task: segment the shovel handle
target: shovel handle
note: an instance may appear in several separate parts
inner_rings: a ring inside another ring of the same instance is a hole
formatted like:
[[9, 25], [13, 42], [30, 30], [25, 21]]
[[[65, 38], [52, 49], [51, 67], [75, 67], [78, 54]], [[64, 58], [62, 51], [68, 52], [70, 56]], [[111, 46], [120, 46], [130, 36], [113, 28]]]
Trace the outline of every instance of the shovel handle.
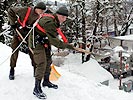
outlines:
[[[24, 39], [22, 35], [21, 34], [16, 27], [16, 31], [22, 40]], [[28, 43], [24, 40], [24, 44], [25, 42], [26, 44]]]
[[80, 48], [74, 47], [75, 50], [81, 52], [88, 54], [91, 54], [91, 52], [87, 50]]

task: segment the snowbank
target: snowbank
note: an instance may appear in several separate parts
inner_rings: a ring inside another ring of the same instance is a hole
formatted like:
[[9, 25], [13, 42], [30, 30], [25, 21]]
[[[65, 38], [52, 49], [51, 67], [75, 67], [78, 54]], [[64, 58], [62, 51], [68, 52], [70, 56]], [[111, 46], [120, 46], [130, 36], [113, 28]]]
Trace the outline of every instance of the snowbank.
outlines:
[[[111, 79], [113, 79], [113, 77], [109, 72], [99, 65], [99, 63], [94, 59], [90, 59], [89, 61], [82, 64], [81, 61], [81, 54], [75, 55], [77, 54], [72, 54], [68, 55], [65, 61], [63, 66], [62, 67], [68, 68], [70, 72], [73, 72], [83, 76], [89, 79], [90, 80], [96, 81], [97, 82], [101, 82]], [[70, 64], [72, 65], [69, 65]]]

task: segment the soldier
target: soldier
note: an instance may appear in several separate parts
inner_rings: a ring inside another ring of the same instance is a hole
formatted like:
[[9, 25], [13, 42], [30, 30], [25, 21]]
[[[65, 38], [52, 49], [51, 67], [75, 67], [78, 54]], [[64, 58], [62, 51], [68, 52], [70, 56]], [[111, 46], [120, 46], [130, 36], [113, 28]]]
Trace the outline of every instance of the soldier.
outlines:
[[[74, 50], [74, 47], [68, 43], [67, 44], [67, 40], [59, 28], [60, 27], [60, 23], [63, 23], [66, 19], [68, 15], [68, 9], [65, 7], [60, 7], [55, 14], [46, 14], [42, 15], [42, 19], [41, 17], [40, 19], [34, 30], [34, 38], [33, 40], [33, 36], [32, 32], [30, 35], [29, 42], [29, 48], [30, 46], [33, 50], [34, 54], [34, 61], [35, 61], [37, 65], [35, 66], [37, 67], [35, 71], [35, 86], [33, 92], [33, 94], [37, 96], [40, 99], [46, 99], [46, 94], [44, 93], [43, 92], [41, 88], [41, 82], [44, 77], [44, 79], [42, 85], [44, 87], [46, 86], [54, 88], [58, 88], [58, 86], [53, 84], [49, 81], [49, 77], [51, 68], [49, 67], [49, 63], [50, 65], [52, 61], [51, 58], [51, 45], [53, 45], [57, 47], [57, 48], [64, 49], [66, 48]], [[57, 37], [59, 37], [59, 33], [61, 38], [62, 36], [63, 42]], [[34, 43], [33, 41], [34, 39]], [[47, 71], [47, 75], [46, 73]], [[47, 56], [48, 55], [50, 56]]]
[[[11, 45], [11, 49], [12, 47], [13, 51], [18, 47], [22, 40], [26, 35], [27, 34], [34, 23], [38, 18], [40, 15], [40, 14], [44, 13], [46, 9], [46, 5], [42, 2], [40, 2], [34, 7], [28, 7], [16, 8], [18, 7], [10, 8], [8, 9], [8, 13], [9, 21], [11, 26], [14, 31], [13, 39]], [[10, 62], [10, 68], [11, 66], [10, 70], [9, 77], [10, 80], [14, 80], [15, 76], [14, 78], [16, 64], [18, 56], [19, 51], [18, 49], [11, 55]], [[34, 61], [32, 52], [30, 50], [29, 53], [32, 63], [32, 65], [34, 68], [35, 70], [36, 65]], [[28, 45], [28, 44], [29, 43], [25, 44]]]

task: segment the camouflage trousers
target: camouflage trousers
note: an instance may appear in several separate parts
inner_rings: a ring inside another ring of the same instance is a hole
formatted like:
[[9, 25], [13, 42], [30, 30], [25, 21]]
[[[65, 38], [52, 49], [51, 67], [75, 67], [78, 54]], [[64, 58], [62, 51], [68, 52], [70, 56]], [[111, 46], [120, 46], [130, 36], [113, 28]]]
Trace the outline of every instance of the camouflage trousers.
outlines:
[[41, 44], [37, 44], [36, 46], [37, 47], [33, 49], [34, 55], [34, 60], [36, 64], [35, 77], [35, 79], [40, 80], [42, 80], [44, 77], [44, 81], [46, 77], [48, 79], [50, 74], [51, 68], [50, 66], [52, 62], [51, 53], [51, 46], [50, 48], [46, 48], [42, 45]]
[[[11, 56], [10, 61], [10, 65], [12, 68], [16, 67], [17, 59], [18, 59], [19, 49], [17, 49], [16, 52], [14, 52]], [[21, 41], [17, 38], [19, 37], [15, 35], [14, 34], [13, 39], [11, 43], [11, 47], [13, 50], [14, 51], [19, 45]], [[36, 65], [33, 58], [33, 54], [29, 51], [29, 55], [31, 60], [32, 66], [35, 67]]]

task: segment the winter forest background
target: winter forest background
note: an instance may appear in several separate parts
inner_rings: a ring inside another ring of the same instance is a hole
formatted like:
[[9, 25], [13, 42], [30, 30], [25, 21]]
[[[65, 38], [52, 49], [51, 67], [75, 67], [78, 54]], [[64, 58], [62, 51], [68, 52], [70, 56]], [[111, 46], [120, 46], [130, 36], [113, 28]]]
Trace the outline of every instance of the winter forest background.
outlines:
[[[81, 59], [79, 59], [82, 67], [86, 64], [85, 66], [92, 61], [92, 59], [96, 60], [100, 67], [104, 68], [107, 72], [111, 73], [114, 79], [111, 83], [114, 88], [116, 84], [116, 80], [120, 82], [118, 86], [120, 90], [123, 89], [127, 92], [132, 92], [133, 86], [133, 82], [131, 81], [133, 73], [133, 40], [132, 36], [133, 32], [133, 0], [0, 0], [0, 42], [2, 45], [0, 44], [0, 47], [5, 48], [3, 45], [4, 44], [10, 47], [11, 40], [13, 35], [12, 30], [8, 22], [8, 20], [7, 11], [9, 7], [14, 7], [14, 6], [18, 7], [27, 6], [35, 6], [38, 2], [42, 1], [46, 3], [48, 9], [55, 13], [56, 9], [61, 6], [67, 6], [70, 12], [69, 11], [69, 16], [67, 19], [67, 21], [62, 24], [61, 27], [64, 33], [68, 39], [70, 43], [77, 47], [79, 47], [90, 51], [93, 54], [88, 54], [80, 53], [81, 55], [80, 54]], [[69, 58], [73, 58], [74, 54], [79, 56], [79, 52], [73, 51], [68, 51], [58, 50], [58, 54], [59, 53], [66, 55], [63, 57], [56, 57], [54, 58], [54, 62], [58, 67], [63, 66], [73, 66], [74, 63], [67, 65], [67, 63], [63, 63], [65, 58], [66, 57], [73, 61], [74, 60]], [[23, 44], [22, 44], [19, 49], [24, 53], [26, 54], [28, 53]], [[104, 80], [103, 84], [108, 85], [110, 80], [106, 79], [107, 80]], [[76, 67], [75, 66], [76, 72], [82, 74], [78, 71], [82, 69], [76, 69]], [[5, 55], [0, 55], [0, 59], [5, 60], [1, 58]], [[129, 100], [120, 98], [120, 94], [119, 96], [120, 100]], [[97, 99], [92, 99], [89, 95], [90, 100], [95, 100]], [[78, 100], [73, 97], [71, 100]], [[69, 52], [70, 56], [66, 56]], [[125, 84], [123, 84], [122, 80], [124, 80]], [[88, 100], [85, 98], [81, 100]], [[12, 51], [8, 49], [9, 53], [10, 52]], [[129, 99], [132, 98], [131, 94]], [[8, 80], [4, 80], [5, 83]], [[59, 85], [60, 83], [62, 81], [59, 81]], [[129, 37], [124, 37], [124, 36], [128, 36]], [[2, 51], [3, 53], [3, 49], [1, 49]], [[20, 66], [22, 66], [20, 62]], [[103, 98], [99, 99], [103, 100]], [[61, 90], [59, 93], [62, 92]], [[111, 96], [106, 95], [109, 97]], [[16, 93], [15, 90], [14, 93]], [[26, 55], [22, 56], [23, 57]], [[89, 88], [91, 87], [86, 87]], [[24, 91], [26, 90], [21, 90]], [[96, 94], [98, 93], [93, 93]], [[98, 97], [100, 96], [95, 96]]]

